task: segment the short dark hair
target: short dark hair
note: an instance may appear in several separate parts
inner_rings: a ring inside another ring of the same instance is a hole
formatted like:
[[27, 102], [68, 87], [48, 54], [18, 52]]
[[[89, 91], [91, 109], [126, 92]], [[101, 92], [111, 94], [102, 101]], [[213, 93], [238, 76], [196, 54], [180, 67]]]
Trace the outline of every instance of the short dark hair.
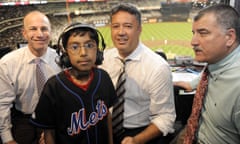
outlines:
[[216, 17], [217, 23], [223, 28], [227, 29], [231, 28], [235, 29], [238, 42], [240, 42], [240, 20], [238, 11], [236, 9], [229, 5], [223, 4], [217, 4], [215, 5], [209, 6], [199, 11], [199, 13], [194, 17], [194, 21], [197, 21], [206, 14], [209, 13], [213, 13]]
[[135, 16], [140, 26], [141, 24], [141, 13], [137, 8], [136, 6], [130, 3], [119, 3], [119, 4], [113, 7], [110, 13], [110, 19], [112, 22], [112, 16], [118, 12], [120, 11], [124, 11], [130, 13], [130, 14]]

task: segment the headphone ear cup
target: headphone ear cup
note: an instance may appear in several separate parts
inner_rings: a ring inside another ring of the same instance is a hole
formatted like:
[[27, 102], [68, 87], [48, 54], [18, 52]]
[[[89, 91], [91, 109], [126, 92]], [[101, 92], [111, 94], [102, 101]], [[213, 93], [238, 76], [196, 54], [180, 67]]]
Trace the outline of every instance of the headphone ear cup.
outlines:
[[97, 65], [101, 65], [104, 58], [103, 57], [103, 52], [99, 50], [97, 50], [96, 62], [94, 63]]
[[65, 67], [66, 68], [71, 67], [71, 65], [69, 57], [67, 54], [68, 53], [63, 53], [60, 57], [60, 63], [61, 67]]

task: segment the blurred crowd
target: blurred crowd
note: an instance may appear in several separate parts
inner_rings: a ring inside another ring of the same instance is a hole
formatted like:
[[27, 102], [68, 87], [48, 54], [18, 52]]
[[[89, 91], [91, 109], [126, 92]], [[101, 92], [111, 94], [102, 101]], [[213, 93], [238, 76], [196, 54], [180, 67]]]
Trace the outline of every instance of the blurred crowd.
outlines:
[[[101, 2], [87, 2], [73, 3], [69, 3], [68, 7], [66, 7], [66, 3], [53, 3], [34, 5], [30, 5], [8, 6], [2, 6], [0, 10], [0, 40], [1, 38], [0, 48], [10, 47], [12, 49], [16, 49], [19, 43], [25, 43], [24, 39], [21, 37], [22, 21], [23, 16], [30, 11], [35, 10], [39, 10], [47, 14], [52, 24], [52, 28], [53, 32], [51, 44], [56, 44], [57, 38], [60, 34], [60, 32], [69, 22], [69, 17], [71, 18], [71, 22], [78, 22], [89, 23], [89, 22], [94, 24], [103, 23], [105, 24], [109, 22], [108, 12], [112, 6], [118, 3], [118, 1], [112, 1], [110, 2], [105, 1]], [[148, 8], [142, 12], [145, 17], [151, 17], [152, 15], [159, 16], [161, 11], [159, 11], [160, 5], [160, 0], [156, 1], [157, 0], [144, 0], [140, 1], [136, 0], [134, 3], [142, 9]], [[159, 8], [157, 12], [149, 10], [148, 9], [157, 5]], [[67, 10], [70, 14], [69, 16], [65, 15]]]

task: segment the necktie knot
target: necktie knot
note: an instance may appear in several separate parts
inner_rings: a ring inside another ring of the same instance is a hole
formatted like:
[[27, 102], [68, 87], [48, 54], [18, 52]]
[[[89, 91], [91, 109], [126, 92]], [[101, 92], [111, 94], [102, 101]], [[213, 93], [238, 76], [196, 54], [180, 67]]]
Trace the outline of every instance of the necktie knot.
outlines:
[[130, 59], [120, 59], [120, 62], [121, 60], [123, 70], [125, 70], [126, 63], [132, 60]]
[[204, 72], [203, 70], [204, 75], [209, 75], [210, 71], [209, 73], [208, 67], [205, 67]]
[[124, 66], [127, 62], [131, 61], [131, 59], [127, 59], [119, 58], [119, 59], [122, 63]]
[[36, 64], [41, 64], [41, 59], [40, 58], [36, 58], [35, 61]]

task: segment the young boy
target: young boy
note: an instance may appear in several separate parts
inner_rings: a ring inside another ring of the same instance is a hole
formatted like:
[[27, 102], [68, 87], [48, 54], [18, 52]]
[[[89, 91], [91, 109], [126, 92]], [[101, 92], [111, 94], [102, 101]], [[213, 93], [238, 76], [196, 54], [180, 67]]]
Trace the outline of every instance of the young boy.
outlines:
[[30, 121], [36, 126], [44, 129], [45, 138], [44, 139], [46, 144], [108, 144], [112, 144], [112, 133], [111, 116], [108, 108], [111, 107], [117, 98], [115, 92], [112, 82], [108, 74], [103, 70], [96, 67], [96, 65], [100, 65], [103, 59], [102, 52], [99, 48], [99, 37], [101, 38], [103, 50], [105, 46], [103, 38], [100, 32], [91, 26], [78, 23], [76, 23], [67, 27], [61, 35], [58, 42], [58, 52], [60, 56], [58, 64], [66, 69], [48, 80], [43, 90], [37, 107]]

